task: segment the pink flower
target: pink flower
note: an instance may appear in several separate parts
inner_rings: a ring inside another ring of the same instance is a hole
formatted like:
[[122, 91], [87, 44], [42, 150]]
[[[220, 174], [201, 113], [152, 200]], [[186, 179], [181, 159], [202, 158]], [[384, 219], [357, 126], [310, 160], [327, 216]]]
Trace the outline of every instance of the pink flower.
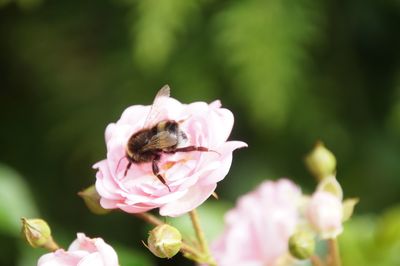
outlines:
[[312, 196], [308, 206], [306, 215], [310, 223], [316, 232], [320, 234], [323, 239], [330, 238], [334, 238], [338, 235], [343, 231], [342, 223], [343, 215], [343, 209], [341, 199], [332, 193], [321, 190], [317, 190]]
[[[95, 164], [93, 168], [98, 169], [96, 176], [96, 189], [101, 197], [100, 202], [103, 208], [110, 209], [118, 208], [128, 213], [139, 213], [148, 211], [155, 208], [160, 208], [160, 214], [164, 216], [178, 216], [192, 210], [204, 202], [214, 191], [218, 182], [226, 176], [230, 168], [232, 160], [232, 153], [235, 149], [246, 146], [244, 142], [234, 141], [227, 141], [233, 126], [234, 118], [230, 111], [221, 107], [221, 103], [217, 101], [211, 103], [197, 102], [189, 104], [183, 104], [172, 98], [166, 98], [157, 105], [159, 115], [155, 124], [165, 120], [173, 120], [179, 122], [179, 128], [186, 135], [187, 140], [182, 147], [193, 146], [201, 146], [213, 151], [207, 152], [194, 151], [190, 152], [177, 152], [173, 154], [161, 153], [161, 158], [158, 164], [160, 174], [165, 180], [171, 191], [153, 174], [151, 162], [139, 163], [133, 163], [125, 177], [124, 173], [128, 163], [126, 157], [126, 146], [129, 139], [133, 134], [143, 129], [146, 118], [150, 111], [150, 106], [135, 105], [127, 108], [117, 122], [109, 124], [106, 129], [105, 136], [107, 148], [107, 158]], [[120, 160], [121, 164], [117, 167]]]
[[269, 181], [264, 182], [254, 191], [244, 196], [239, 199], [235, 209], [229, 211], [225, 217], [226, 226], [223, 235], [212, 244], [212, 252], [219, 266], [229, 266], [233, 265], [250, 266], [257, 266], [276, 265], [278, 261], [287, 255], [289, 238], [294, 232], [299, 219], [298, 205], [301, 197], [301, 193], [300, 188], [290, 181], [285, 178], [275, 182]]
[[60, 249], [54, 252], [43, 255], [39, 260], [37, 266], [95, 266], [119, 266], [117, 255], [113, 248], [107, 244], [100, 238], [95, 238], [91, 239], [87, 237], [82, 233], [77, 233], [77, 239], [72, 243], [67, 251]]

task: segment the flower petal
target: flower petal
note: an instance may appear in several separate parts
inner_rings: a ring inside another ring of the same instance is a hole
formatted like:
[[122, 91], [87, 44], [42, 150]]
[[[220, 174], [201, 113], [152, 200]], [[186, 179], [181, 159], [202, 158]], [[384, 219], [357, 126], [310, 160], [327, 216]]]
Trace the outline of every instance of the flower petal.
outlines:
[[187, 192], [185, 196], [184, 196], [178, 200], [168, 203], [160, 207], [160, 215], [164, 216], [168, 216], [175, 217], [179, 216], [194, 209], [204, 202], [214, 191], [216, 187], [216, 182], [207, 186], [194, 186], [190, 188]]

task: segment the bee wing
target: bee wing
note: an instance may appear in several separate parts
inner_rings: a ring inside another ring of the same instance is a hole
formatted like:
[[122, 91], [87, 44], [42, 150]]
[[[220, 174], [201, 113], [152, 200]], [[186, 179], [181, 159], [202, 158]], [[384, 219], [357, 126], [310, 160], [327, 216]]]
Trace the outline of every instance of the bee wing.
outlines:
[[168, 85], [164, 85], [158, 92], [155, 97], [149, 112], [145, 120], [143, 128], [148, 128], [152, 126], [156, 123], [159, 122], [157, 118], [163, 112], [160, 112], [159, 108], [160, 104], [162, 101], [170, 96], [170, 88]]
[[178, 140], [176, 135], [170, 134], [170, 133], [166, 131], [162, 131], [153, 136], [147, 144], [142, 147], [142, 152], [156, 149], [161, 150], [172, 147], [178, 143]]
[[178, 148], [184, 147], [187, 146], [188, 139], [186, 134], [183, 131], [179, 130], [178, 137], [179, 138], [178, 143]]

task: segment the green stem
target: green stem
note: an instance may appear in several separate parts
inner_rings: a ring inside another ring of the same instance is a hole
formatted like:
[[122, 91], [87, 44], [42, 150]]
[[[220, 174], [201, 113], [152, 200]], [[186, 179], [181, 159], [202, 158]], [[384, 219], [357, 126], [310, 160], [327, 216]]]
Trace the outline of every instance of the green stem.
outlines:
[[48, 250], [52, 252], [56, 251], [56, 250], [60, 249], [59, 245], [54, 241], [52, 237], [51, 238], [46, 244], [45, 243], [43, 247]]
[[324, 266], [324, 264], [319, 256], [315, 255], [313, 255], [310, 257], [310, 261], [313, 266]]
[[205, 253], [207, 253], [209, 252], [207, 243], [204, 233], [201, 228], [200, 221], [197, 211], [195, 209], [190, 212], [189, 213], [192, 223], [194, 230], [196, 234], [197, 239], [200, 245], [200, 249]]
[[189, 258], [193, 258], [193, 260], [197, 261], [198, 259], [203, 257], [203, 255], [201, 251], [192, 246], [185, 242], [184, 243], [183, 241], [182, 246], [180, 251], [185, 255], [190, 255], [185, 257]]
[[163, 225], [165, 223], [163, 222], [155, 216], [151, 214], [147, 213], [135, 213], [134, 215], [139, 218], [150, 224], [157, 226], [159, 225]]
[[197, 239], [204, 257], [204, 262], [211, 266], [216, 266], [216, 263], [209, 250], [205, 236], [203, 231], [201, 228], [199, 216], [196, 210], [197, 209], [195, 209], [191, 211], [190, 210], [189, 215], [191, 219], [194, 230], [196, 234]]
[[338, 242], [336, 237], [332, 239], [328, 239], [327, 244], [328, 242], [328, 252], [329, 250], [328, 259], [328, 265], [333, 266], [340, 266], [342, 265], [340, 255]]

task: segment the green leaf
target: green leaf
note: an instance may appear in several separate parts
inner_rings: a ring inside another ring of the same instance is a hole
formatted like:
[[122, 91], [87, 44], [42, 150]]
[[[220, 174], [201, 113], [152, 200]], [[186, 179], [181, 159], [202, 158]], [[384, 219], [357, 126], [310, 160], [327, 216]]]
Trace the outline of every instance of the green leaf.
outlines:
[[199, 11], [199, 5], [197, 1], [177, 0], [162, 1], [152, 0], [142, 0], [138, 2], [138, 17], [133, 26], [134, 46], [134, 58], [138, 65], [147, 70], [153, 69], [158, 69], [164, 65], [168, 59], [171, 52], [176, 45], [178, 35], [184, 33], [188, 24], [188, 20], [192, 19], [198, 15]]
[[21, 225], [20, 218], [23, 217], [33, 218], [38, 216], [38, 212], [33, 200], [32, 194], [30, 192], [27, 184], [18, 173], [9, 167], [3, 164], [0, 164], [0, 231], [13, 236], [18, 236], [20, 233], [20, 229]]
[[355, 217], [348, 221], [344, 226], [344, 230], [343, 234], [339, 236], [340, 249], [340, 253], [343, 261], [343, 265], [363, 265], [367, 266], [378, 265], [383, 265], [381, 264], [377, 264], [377, 253], [374, 247], [374, 241], [375, 227], [376, 221], [375, 217], [364, 216], [362, 217]]
[[345, 225], [344, 233], [339, 237], [340, 245], [340, 251], [343, 262], [343, 265], [352, 265], [375, 266], [375, 265], [384, 266], [400, 265], [400, 258], [398, 254], [400, 246], [400, 238], [399, 229], [400, 213], [398, 207], [394, 207], [385, 212], [383, 217], [366, 216], [357, 216], [349, 220]]
[[10, 3], [12, 1], [10, 0], [0, 0], [0, 7], [2, 7]]
[[21, 9], [25, 9], [29, 10], [35, 8], [36, 8], [42, 4], [42, 0], [16, 0], [16, 1], [18, 5]]
[[386, 211], [379, 220], [377, 228], [377, 241], [380, 247], [386, 247], [400, 243], [400, 205], [392, 207]]
[[307, 79], [304, 71], [308, 58], [305, 48], [310, 40], [316, 41], [316, 33], [321, 32], [321, 25], [319, 21], [320, 5], [314, 1], [304, 0], [291, 2], [276, 0], [265, 1], [261, 0], [252, 0], [248, 1], [237, 1], [226, 8], [219, 14], [214, 22], [217, 49], [223, 52], [221, 58], [229, 67], [229, 78], [233, 79], [237, 95], [245, 108], [249, 108], [257, 122], [263, 122], [271, 128], [280, 128], [285, 125], [291, 105], [292, 95], [299, 95], [303, 84]]

